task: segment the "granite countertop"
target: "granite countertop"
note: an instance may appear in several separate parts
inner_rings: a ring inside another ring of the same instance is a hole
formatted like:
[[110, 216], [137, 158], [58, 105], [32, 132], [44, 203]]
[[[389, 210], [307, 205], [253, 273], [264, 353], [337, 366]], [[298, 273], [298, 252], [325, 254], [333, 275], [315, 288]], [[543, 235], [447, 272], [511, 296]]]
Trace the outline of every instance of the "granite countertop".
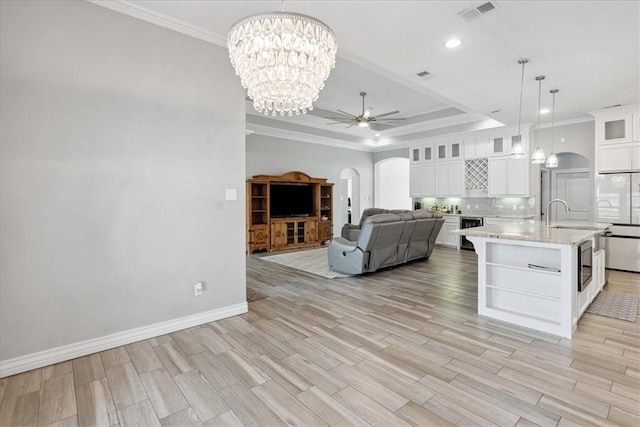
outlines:
[[568, 222], [552, 222], [548, 228], [543, 221], [527, 220], [521, 223], [492, 225], [451, 231], [452, 234], [460, 235], [503, 239], [510, 240], [532, 241], [557, 244], [568, 244], [572, 245], [580, 243], [602, 232], [611, 226], [611, 224], [576, 221]]

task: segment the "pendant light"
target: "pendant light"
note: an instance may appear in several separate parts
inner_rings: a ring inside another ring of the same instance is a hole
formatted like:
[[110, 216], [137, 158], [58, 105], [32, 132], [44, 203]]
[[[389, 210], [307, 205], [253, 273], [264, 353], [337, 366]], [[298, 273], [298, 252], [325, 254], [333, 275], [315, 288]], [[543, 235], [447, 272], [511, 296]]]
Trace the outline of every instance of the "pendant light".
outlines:
[[[538, 142], [540, 139], [540, 121], [541, 99], [541, 82], [545, 79], [545, 75], [538, 75], [535, 79], [539, 84], [539, 89], [538, 112]], [[545, 155], [542, 149], [538, 146], [535, 150], [533, 154], [531, 159], [533, 164], [541, 164], [545, 162]]]
[[549, 91], [553, 95], [552, 108], [552, 114], [551, 137], [551, 154], [547, 158], [545, 164], [545, 168], [557, 168], [559, 164], [558, 158], [554, 152], [554, 130], [555, 108], [555, 97], [557, 92], [559, 92], [559, 89], [553, 89]]
[[522, 65], [521, 79], [520, 98], [519, 108], [518, 127], [518, 131], [517, 135], [513, 136], [512, 135], [511, 157], [515, 159], [520, 159], [525, 157], [525, 150], [522, 144], [521, 125], [522, 97], [523, 98], [524, 71], [525, 65], [529, 59], [522, 59], [517, 62]]

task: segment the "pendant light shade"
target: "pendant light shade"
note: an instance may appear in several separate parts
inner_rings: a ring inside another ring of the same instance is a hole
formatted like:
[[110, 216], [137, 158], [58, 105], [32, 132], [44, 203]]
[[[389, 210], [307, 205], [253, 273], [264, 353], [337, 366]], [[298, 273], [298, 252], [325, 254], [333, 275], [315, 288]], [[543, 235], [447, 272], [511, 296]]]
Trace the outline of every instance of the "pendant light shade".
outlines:
[[549, 91], [553, 95], [552, 108], [552, 115], [551, 138], [551, 145], [552, 143], [551, 153], [546, 160], [545, 165], [546, 168], [557, 168], [559, 164], [558, 158], [554, 152], [554, 132], [555, 110], [555, 97], [557, 92], [559, 92], [559, 89], [553, 89]]
[[529, 61], [526, 59], [522, 59], [517, 62], [522, 65], [521, 79], [520, 98], [519, 108], [518, 127], [518, 134], [512, 137], [511, 157], [515, 159], [520, 159], [525, 157], [525, 151], [524, 147], [522, 143], [521, 126], [522, 99], [523, 95], [524, 71], [525, 64]]
[[[532, 156], [531, 160], [533, 164], [540, 164], [545, 163], [545, 155], [543, 150], [538, 146], [535, 150]], [[534, 79], [539, 82], [538, 116], [538, 143], [540, 139], [540, 121], [541, 99], [541, 82], [545, 79], [545, 75], [539, 75]]]

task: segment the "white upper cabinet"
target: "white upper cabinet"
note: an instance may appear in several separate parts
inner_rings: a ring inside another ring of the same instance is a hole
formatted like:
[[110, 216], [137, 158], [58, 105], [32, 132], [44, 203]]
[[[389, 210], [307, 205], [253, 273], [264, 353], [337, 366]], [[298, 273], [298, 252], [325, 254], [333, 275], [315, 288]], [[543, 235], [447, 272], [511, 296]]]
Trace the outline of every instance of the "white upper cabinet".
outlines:
[[438, 161], [445, 161], [449, 159], [448, 152], [448, 147], [446, 142], [437, 142], [435, 145], [435, 160]]
[[424, 142], [417, 145], [415, 145], [410, 148], [410, 161], [412, 165], [422, 163], [429, 162], [433, 162], [435, 157], [434, 152], [434, 142]]
[[605, 118], [600, 118], [596, 119], [597, 130], [596, 131], [596, 137], [600, 144], [625, 143], [631, 141], [633, 114], [630, 113], [626, 114], [622, 114]]
[[632, 105], [597, 111], [591, 113], [595, 118], [595, 147], [596, 169], [598, 173], [604, 173], [634, 171], [640, 171], [640, 105]]
[[493, 158], [489, 159], [488, 172], [489, 179], [488, 186], [488, 196], [529, 196], [528, 163], [528, 159], [513, 159], [509, 157], [503, 157], [501, 158]]
[[507, 136], [503, 134], [497, 134], [489, 137], [489, 156], [500, 156], [504, 155], [509, 154], [510, 150], [510, 141], [507, 141]]
[[448, 156], [450, 160], [459, 160], [463, 159], [464, 145], [463, 140], [456, 140], [447, 142], [448, 150]]

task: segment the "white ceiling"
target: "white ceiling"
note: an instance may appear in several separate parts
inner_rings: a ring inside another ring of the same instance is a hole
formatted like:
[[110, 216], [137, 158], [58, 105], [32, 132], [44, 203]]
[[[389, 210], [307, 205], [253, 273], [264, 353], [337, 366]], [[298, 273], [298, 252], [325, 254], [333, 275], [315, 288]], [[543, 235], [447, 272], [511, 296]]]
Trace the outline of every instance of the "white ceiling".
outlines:
[[[401, 146], [417, 138], [517, 123], [521, 67], [517, 59], [526, 58], [523, 122], [537, 122], [538, 87], [534, 76], [544, 74], [542, 104], [550, 108], [552, 87], [560, 90], [556, 97], [556, 122], [585, 119], [589, 112], [611, 105], [640, 103], [640, 1], [528, 1], [522, 0], [496, 1], [498, 8], [467, 23], [457, 13], [487, 1], [357, 1], [316, 0], [312, 1], [286, 1], [284, 10], [311, 15], [325, 22], [336, 33], [339, 59], [310, 115], [288, 118], [267, 118], [253, 111], [252, 104], [247, 102], [247, 129], [256, 133], [372, 151]], [[228, 29], [241, 18], [256, 13], [281, 10], [281, 1], [171, 1], [136, 0], [121, 2], [94, 1], [98, 4], [225, 46]], [[331, 125], [321, 117], [333, 116], [336, 109], [361, 114], [361, 91], [367, 92], [366, 106], [372, 106], [374, 115], [393, 110], [401, 110], [395, 117], [408, 117], [393, 129], [377, 132], [365, 128]], [[443, 43], [454, 35], [464, 42], [458, 49], [446, 49]], [[421, 79], [416, 74], [425, 69], [432, 74]], [[541, 122], [548, 123], [551, 115], [544, 115]]]

